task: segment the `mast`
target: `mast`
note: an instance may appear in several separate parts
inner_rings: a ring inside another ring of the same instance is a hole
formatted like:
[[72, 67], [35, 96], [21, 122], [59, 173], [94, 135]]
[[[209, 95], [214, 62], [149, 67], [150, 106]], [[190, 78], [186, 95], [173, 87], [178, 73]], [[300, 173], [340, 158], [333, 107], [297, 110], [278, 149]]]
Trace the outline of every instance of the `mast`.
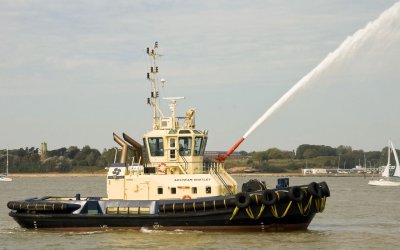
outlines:
[[8, 171], [9, 163], [8, 148], [7, 146], [6, 156], [7, 154], [6, 161], [6, 176], [8, 176]]
[[391, 144], [390, 146], [391, 142], [389, 139], [388, 146], [388, 161], [387, 165], [390, 166], [391, 165], [390, 160], [391, 148]]
[[390, 176], [389, 171], [390, 173], [389, 167], [390, 169], [390, 161], [391, 147], [390, 143], [391, 143], [389, 139], [388, 146], [388, 161], [386, 167], [385, 167], [383, 172], [382, 173], [382, 177], [388, 177]]
[[159, 92], [158, 91], [158, 80], [157, 75], [158, 71], [158, 67], [156, 63], [156, 58], [160, 56], [161, 56], [157, 51], [158, 46], [158, 42], [156, 41], [153, 48], [152, 49], [148, 47], [146, 51], [149, 56], [151, 61], [150, 72], [147, 73], [147, 79], [150, 81], [151, 85], [151, 94], [149, 99], [148, 97], [148, 104], [152, 106], [153, 108], [153, 129], [157, 129], [159, 128], [159, 124], [160, 114], [162, 117], [162, 113], [158, 105]]

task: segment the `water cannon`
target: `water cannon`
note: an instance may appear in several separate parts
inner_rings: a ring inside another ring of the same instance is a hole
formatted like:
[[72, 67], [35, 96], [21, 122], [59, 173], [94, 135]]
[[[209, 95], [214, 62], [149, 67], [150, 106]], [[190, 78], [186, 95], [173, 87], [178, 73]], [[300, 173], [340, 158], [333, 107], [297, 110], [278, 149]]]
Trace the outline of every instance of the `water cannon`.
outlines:
[[244, 137], [241, 137], [227, 152], [225, 155], [218, 155], [216, 158], [217, 161], [220, 162], [220, 163], [225, 161], [239, 146], [245, 139]]

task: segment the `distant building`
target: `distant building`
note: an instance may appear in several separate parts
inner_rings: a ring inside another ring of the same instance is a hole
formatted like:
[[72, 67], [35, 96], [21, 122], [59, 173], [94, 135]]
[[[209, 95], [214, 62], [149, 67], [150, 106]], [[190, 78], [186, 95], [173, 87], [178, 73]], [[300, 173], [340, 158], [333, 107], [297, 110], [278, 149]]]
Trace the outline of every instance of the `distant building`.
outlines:
[[312, 174], [327, 174], [327, 169], [311, 168], [313, 169], [302, 169], [302, 171], [303, 175]]

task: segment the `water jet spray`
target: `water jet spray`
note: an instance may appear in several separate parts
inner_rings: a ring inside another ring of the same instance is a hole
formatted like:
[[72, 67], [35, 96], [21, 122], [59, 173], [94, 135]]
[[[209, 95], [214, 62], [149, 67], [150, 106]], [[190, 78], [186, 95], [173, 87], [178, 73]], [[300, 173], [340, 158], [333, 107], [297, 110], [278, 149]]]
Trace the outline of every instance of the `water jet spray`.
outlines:
[[340, 46], [335, 50], [327, 55], [315, 68], [302, 78], [268, 109], [246, 132], [227, 152], [225, 155], [218, 155], [216, 159], [218, 162], [222, 162], [233, 153], [246, 138], [267, 119], [276, 111], [280, 108], [295, 94], [315, 77], [319, 75], [323, 72], [336, 61], [345, 59], [349, 55], [356, 50], [360, 48], [362, 44], [366, 42], [369, 38], [375, 34], [379, 34], [382, 28], [381, 26], [391, 22], [400, 15], [400, 2], [397, 2], [390, 8], [385, 11], [375, 20], [369, 23], [363, 28], [357, 31], [351, 36], [344, 40]]

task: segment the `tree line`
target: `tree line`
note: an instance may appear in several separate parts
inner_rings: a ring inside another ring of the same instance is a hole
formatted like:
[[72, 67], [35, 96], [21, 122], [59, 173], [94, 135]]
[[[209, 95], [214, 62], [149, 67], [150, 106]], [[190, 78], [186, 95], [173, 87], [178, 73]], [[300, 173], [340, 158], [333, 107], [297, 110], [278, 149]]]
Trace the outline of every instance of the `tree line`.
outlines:
[[[64, 147], [46, 152], [46, 159], [41, 159], [38, 148], [31, 147], [9, 150], [9, 172], [13, 173], [36, 173], [59, 172], [91, 172], [99, 170], [113, 163], [115, 151], [115, 149], [104, 149], [102, 153], [96, 149], [90, 148], [90, 146], [85, 146], [81, 149], [75, 146], [71, 146], [68, 149]], [[6, 163], [6, 150], [0, 150], [0, 164], [3, 170]]]
[[[335, 148], [323, 145], [318, 145], [302, 144], [294, 151], [287, 151], [276, 148], [270, 148], [264, 151], [256, 151], [252, 152], [240, 151], [241, 159], [228, 162], [228, 165], [242, 164], [244, 160], [246, 165], [258, 168], [265, 171], [272, 172], [282, 172], [282, 167], [284, 167], [289, 171], [294, 171], [301, 168], [322, 166], [327, 167], [352, 168], [359, 164], [364, 165], [365, 161], [368, 167], [375, 167], [386, 165], [388, 149], [387, 146], [380, 151], [372, 151], [366, 152], [362, 150], [354, 150], [349, 146], [342, 145]], [[89, 146], [85, 146], [81, 149], [75, 146], [47, 151], [47, 159], [41, 160], [38, 148], [31, 147], [9, 150], [9, 171], [12, 173], [35, 173], [58, 172], [93, 172], [103, 169], [113, 163], [116, 152], [114, 148], [108, 149], [103, 149], [102, 152]], [[0, 150], [0, 171], [4, 171], [6, 164], [6, 150]], [[391, 157], [392, 165], [394, 165], [394, 157]], [[128, 163], [131, 159], [132, 158], [128, 158]]]
[[[264, 151], [251, 152], [247, 154], [247, 158], [246, 165], [266, 172], [285, 172], [296, 171], [302, 168], [312, 168], [316, 167], [331, 168], [336, 168], [351, 169], [358, 165], [369, 167], [378, 167], [387, 164], [388, 154], [388, 147], [384, 147], [381, 151], [373, 151], [353, 150], [351, 146], [340, 145], [336, 148], [324, 145], [318, 145], [302, 144], [294, 151], [287, 151], [276, 148], [271, 148]], [[391, 157], [391, 164], [395, 165], [394, 157]]]

